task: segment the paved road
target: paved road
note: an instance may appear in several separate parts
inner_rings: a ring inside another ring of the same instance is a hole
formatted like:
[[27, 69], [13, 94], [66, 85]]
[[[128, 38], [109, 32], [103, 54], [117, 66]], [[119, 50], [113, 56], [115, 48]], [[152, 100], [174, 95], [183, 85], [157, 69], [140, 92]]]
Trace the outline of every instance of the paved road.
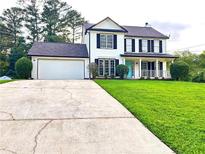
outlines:
[[92, 81], [85, 80], [79, 81], [34, 81], [17, 81], [0, 85], [0, 154], [138, 154], [169, 154], [173, 153], [170, 149], [157, 138], [149, 131], [136, 119], [124, 107], [101, 88], [97, 84]]

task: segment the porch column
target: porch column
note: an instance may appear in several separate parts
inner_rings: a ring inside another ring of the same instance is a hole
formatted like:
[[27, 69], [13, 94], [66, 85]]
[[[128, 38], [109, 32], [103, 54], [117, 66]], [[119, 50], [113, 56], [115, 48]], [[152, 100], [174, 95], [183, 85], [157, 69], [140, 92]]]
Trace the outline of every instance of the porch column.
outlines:
[[158, 59], [156, 59], [156, 60], [156, 77], [159, 77], [159, 67], [158, 69], [159, 63]]
[[139, 60], [139, 77], [141, 77], [141, 57]]
[[165, 61], [163, 61], [163, 77], [166, 78], [167, 78], [167, 62]]

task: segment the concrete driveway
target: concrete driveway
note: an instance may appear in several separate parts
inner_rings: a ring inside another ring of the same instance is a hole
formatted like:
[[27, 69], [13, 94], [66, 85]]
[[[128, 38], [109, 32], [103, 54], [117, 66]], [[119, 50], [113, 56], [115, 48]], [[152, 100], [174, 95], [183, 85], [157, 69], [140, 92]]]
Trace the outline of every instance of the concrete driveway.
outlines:
[[157, 138], [136, 119], [118, 102], [107, 93], [94, 82], [85, 80], [79, 81], [39, 81], [17, 81], [0, 85], [0, 154], [138, 154], [136, 153], [143, 154], [166, 154], [173, 153], [170, 149]]

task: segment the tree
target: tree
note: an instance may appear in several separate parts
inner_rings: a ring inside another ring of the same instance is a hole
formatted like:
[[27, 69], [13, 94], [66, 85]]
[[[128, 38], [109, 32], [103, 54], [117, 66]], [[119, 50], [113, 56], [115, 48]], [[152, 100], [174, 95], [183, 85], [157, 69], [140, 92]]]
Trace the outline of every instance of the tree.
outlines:
[[7, 52], [0, 52], [0, 76], [1, 76], [5, 75], [8, 70], [9, 63], [8, 62], [8, 57], [6, 53]]
[[45, 2], [43, 8], [42, 17], [42, 21], [44, 25], [43, 30], [45, 37], [45, 41], [50, 41], [50, 37], [51, 38], [55, 37], [56, 38], [60, 36], [61, 35], [69, 33], [69, 30], [66, 28], [68, 24], [68, 20], [67, 17], [71, 10], [71, 8], [66, 2], [62, 2], [59, 0], [45, 0]]
[[23, 79], [28, 79], [30, 77], [32, 69], [32, 64], [31, 60], [25, 57], [20, 58], [17, 62], [16, 61], [15, 68], [16, 72], [18, 76], [19, 77]]
[[13, 8], [4, 10], [2, 17], [1, 15], [0, 18], [1, 20], [7, 33], [11, 36], [12, 40], [13, 47], [14, 46], [18, 45], [17, 44], [17, 40], [20, 35], [21, 35], [21, 29], [23, 25], [24, 16], [22, 15], [24, 15], [24, 11], [20, 8], [16, 7], [11, 7]]
[[203, 51], [199, 56], [199, 66], [203, 68], [204, 70], [205, 66], [205, 51]]
[[41, 28], [40, 23], [41, 25], [40, 14], [40, 10], [38, 4], [39, 2], [40, 4], [39, 0], [19, 0], [20, 4], [22, 5], [26, 12], [25, 23], [25, 27], [27, 28], [29, 35], [27, 38], [32, 42], [30, 43], [36, 42], [40, 40]]
[[9, 56], [9, 69], [13, 71], [15, 71], [15, 65], [16, 61], [22, 57], [26, 56], [27, 54], [28, 49], [30, 48], [26, 43], [25, 39], [23, 37], [19, 37], [17, 41], [17, 45], [15, 47], [11, 48], [11, 52]]
[[176, 59], [177, 63], [178, 61], [182, 61], [188, 64], [189, 64], [189, 73], [192, 77], [195, 73], [196, 74], [201, 71], [201, 68], [199, 63], [200, 63], [199, 59], [199, 55], [194, 54], [189, 51], [184, 51], [176, 54], [178, 55], [176, 56], [180, 57]]
[[96, 63], [90, 63], [89, 66], [89, 70], [92, 75], [92, 78], [95, 79], [98, 74], [98, 68]]
[[12, 37], [8, 30], [7, 30], [5, 26], [1, 20], [0, 18], [0, 39], [1, 37], [0, 42], [0, 51], [5, 51], [11, 47], [12, 45]]
[[170, 71], [172, 78], [172, 79], [177, 80], [187, 80], [189, 75], [189, 65], [186, 63], [182, 61], [177, 61], [179, 62], [172, 63], [170, 67]]
[[129, 70], [127, 66], [122, 64], [121, 64], [119, 65], [118, 65], [116, 69], [117, 69], [117, 73], [120, 77], [120, 79], [124, 79], [124, 78], [128, 73]]
[[68, 26], [71, 28], [72, 40], [73, 43], [80, 38], [81, 33], [81, 29], [84, 22], [84, 18], [82, 18], [81, 14], [75, 10], [72, 10], [69, 14], [68, 20], [69, 18], [69, 22]]

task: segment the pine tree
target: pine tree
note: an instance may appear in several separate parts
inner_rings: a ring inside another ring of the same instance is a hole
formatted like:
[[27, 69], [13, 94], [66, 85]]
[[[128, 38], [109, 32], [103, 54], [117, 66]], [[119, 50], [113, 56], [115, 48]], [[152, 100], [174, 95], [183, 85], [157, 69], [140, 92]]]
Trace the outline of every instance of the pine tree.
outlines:
[[12, 7], [12, 8], [4, 10], [2, 17], [1, 15], [0, 18], [1, 20], [7, 33], [12, 37], [12, 42], [14, 46], [14, 48], [17, 44], [18, 37], [20, 36], [22, 32], [21, 31], [23, 25], [24, 15], [23, 17], [24, 13], [23, 13], [24, 11], [20, 8], [16, 7]]
[[25, 25], [25, 26], [27, 29], [29, 33], [28, 40], [29, 40], [33, 43], [34, 42], [38, 42], [40, 39], [41, 29], [40, 10], [38, 4], [38, 0], [28, 0], [30, 1], [21, 0], [21, 4], [22, 3], [25, 5], [24, 8], [26, 12]]
[[12, 47], [12, 37], [4, 24], [0, 21], [0, 53], [1, 51], [5, 51], [9, 48]]
[[69, 23], [68, 25], [70, 29], [71, 27], [72, 41], [73, 43], [80, 38], [81, 34], [82, 26], [84, 22], [84, 18], [82, 18], [81, 14], [75, 10], [72, 10], [69, 15], [68, 21], [69, 19]]
[[71, 8], [66, 2], [62, 2], [59, 0], [46, 0], [44, 4], [42, 15], [42, 21], [45, 26], [43, 27], [43, 31], [45, 35], [45, 41], [62, 41], [62, 39], [64, 35], [69, 33], [69, 30], [65, 27], [67, 27], [68, 23], [67, 17], [71, 10]]

